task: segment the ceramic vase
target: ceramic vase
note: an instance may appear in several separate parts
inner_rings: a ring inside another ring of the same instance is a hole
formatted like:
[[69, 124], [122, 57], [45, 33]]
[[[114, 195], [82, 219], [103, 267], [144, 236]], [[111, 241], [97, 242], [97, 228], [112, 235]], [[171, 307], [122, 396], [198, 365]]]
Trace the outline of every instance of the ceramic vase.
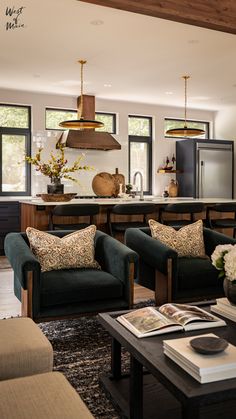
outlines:
[[59, 178], [51, 178], [51, 184], [47, 185], [47, 193], [50, 194], [63, 194], [64, 192], [64, 184], [61, 183], [61, 179]]
[[226, 276], [223, 283], [223, 285], [224, 291], [226, 296], [230, 303], [236, 305], [236, 284], [233, 284]]

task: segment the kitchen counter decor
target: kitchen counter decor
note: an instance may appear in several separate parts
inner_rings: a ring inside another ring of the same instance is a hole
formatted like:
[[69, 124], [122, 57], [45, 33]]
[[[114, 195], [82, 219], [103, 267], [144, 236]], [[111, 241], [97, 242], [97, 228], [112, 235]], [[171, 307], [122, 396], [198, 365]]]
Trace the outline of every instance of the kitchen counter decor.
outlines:
[[40, 194], [42, 200], [46, 202], [67, 202], [73, 199], [77, 194], [77, 193], [50, 193], [46, 194]]
[[[84, 165], [82, 167], [81, 162], [84, 156], [83, 154], [79, 155], [72, 165], [73, 166], [68, 166], [68, 161], [65, 157], [65, 151], [63, 146], [59, 144], [56, 154], [51, 151], [49, 161], [45, 162], [41, 160], [41, 154], [44, 147], [40, 147], [34, 157], [26, 156], [25, 159], [29, 164], [36, 166], [36, 171], [40, 172], [44, 175], [49, 177], [51, 181], [51, 184], [47, 185], [47, 190], [48, 194], [58, 194], [63, 195], [64, 190], [64, 186], [61, 182], [61, 179], [67, 179], [79, 183], [78, 179], [73, 177], [68, 173], [72, 173], [83, 170], [90, 170], [94, 168]], [[75, 196], [73, 195], [71, 199]]]
[[92, 188], [95, 194], [98, 196], [116, 197], [118, 196], [120, 192], [125, 193], [125, 178], [123, 174], [119, 173], [119, 171], [117, 167], [114, 174], [111, 174], [107, 172], [101, 172], [99, 173], [95, 176], [94, 177], [92, 181]]
[[114, 178], [110, 173], [105, 172], [101, 172], [94, 176], [94, 177], [92, 181], [92, 188], [95, 194], [99, 196], [108, 196], [106, 197], [116, 196], [116, 192], [117, 192], [116, 188], [116, 184]]

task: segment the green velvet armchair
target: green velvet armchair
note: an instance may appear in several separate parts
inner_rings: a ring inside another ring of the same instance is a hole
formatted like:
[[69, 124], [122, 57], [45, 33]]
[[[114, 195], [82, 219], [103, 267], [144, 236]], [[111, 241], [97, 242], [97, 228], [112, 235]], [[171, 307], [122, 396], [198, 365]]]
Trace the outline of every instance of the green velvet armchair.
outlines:
[[173, 301], [192, 301], [202, 299], [210, 299], [224, 295], [222, 279], [218, 279], [219, 273], [211, 263], [210, 257], [217, 245], [222, 244], [236, 244], [236, 240], [230, 237], [206, 228], [203, 229], [205, 249], [207, 258], [178, 257], [176, 251], [157, 240], [151, 237], [151, 233], [149, 228], [131, 228], [126, 231], [125, 240], [127, 245], [132, 249], [139, 254], [139, 269], [138, 282], [145, 287], [155, 291], [156, 303], [158, 305]]
[[[40, 264], [30, 248], [26, 233], [10, 233], [6, 236], [4, 245], [6, 254], [14, 271], [14, 290], [15, 294], [22, 304], [22, 315], [30, 317], [38, 322], [57, 318], [74, 317], [88, 313], [96, 313], [102, 311], [125, 309], [132, 307], [133, 301], [133, 281], [137, 274], [138, 256], [135, 252], [113, 238], [97, 230], [95, 238], [95, 258], [101, 266], [102, 270], [90, 269], [69, 269], [41, 272]], [[54, 231], [49, 233], [61, 237], [72, 232], [70, 231]]]

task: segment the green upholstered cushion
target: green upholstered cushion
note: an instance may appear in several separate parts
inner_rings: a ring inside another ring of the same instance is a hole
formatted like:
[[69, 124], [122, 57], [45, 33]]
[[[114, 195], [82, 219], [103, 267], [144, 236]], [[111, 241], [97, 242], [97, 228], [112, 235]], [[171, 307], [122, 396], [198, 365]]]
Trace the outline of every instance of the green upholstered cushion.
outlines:
[[85, 301], [89, 302], [97, 300], [102, 300], [122, 297], [124, 289], [122, 281], [107, 272], [91, 269], [70, 269], [72, 270], [49, 271], [41, 274], [41, 282], [40, 297], [42, 306], [50, 306], [69, 303], [81, 302]]
[[218, 279], [218, 272], [211, 263], [210, 259], [194, 258], [178, 258], [178, 290], [188, 290], [210, 288], [210, 287], [222, 289], [222, 280]]
[[59, 304], [52, 306], [46, 306], [40, 307], [40, 313], [37, 318], [49, 318], [54, 316], [58, 317], [63, 316], [68, 316], [73, 317], [74, 315], [81, 314], [95, 313], [96, 314], [103, 311], [118, 311], [129, 308], [129, 302], [125, 300], [123, 296], [120, 298], [115, 298], [86, 302], [86, 301], [78, 303]]
[[134, 222], [120, 222], [112, 223], [112, 230], [117, 231], [123, 231], [123, 232], [128, 228], [138, 228], [148, 226], [146, 223], [137, 221], [132, 221]]

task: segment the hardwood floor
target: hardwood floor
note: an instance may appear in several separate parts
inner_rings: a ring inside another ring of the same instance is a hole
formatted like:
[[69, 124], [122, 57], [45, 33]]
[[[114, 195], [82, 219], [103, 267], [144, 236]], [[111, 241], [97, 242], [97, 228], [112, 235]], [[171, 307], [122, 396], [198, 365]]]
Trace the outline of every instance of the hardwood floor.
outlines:
[[8, 269], [0, 269], [0, 319], [4, 318], [15, 317], [19, 315], [20, 315], [21, 309], [21, 305], [18, 299], [15, 297], [13, 289], [13, 271]]
[[155, 299], [155, 295], [154, 291], [148, 289], [137, 284], [135, 284], [134, 287], [134, 302], [135, 304], [140, 302], [145, 301], [152, 299]]
[[[6, 257], [1, 256], [0, 259], [0, 319], [4, 318], [13, 317], [20, 315], [21, 311], [21, 305], [17, 298], [15, 297], [13, 289], [13, 272], [10, 268]], [[134, 302], [137, 303], [151, 299], [154, 299], [154, 292], [143, 287], [135, 283], [134, 292]]]

